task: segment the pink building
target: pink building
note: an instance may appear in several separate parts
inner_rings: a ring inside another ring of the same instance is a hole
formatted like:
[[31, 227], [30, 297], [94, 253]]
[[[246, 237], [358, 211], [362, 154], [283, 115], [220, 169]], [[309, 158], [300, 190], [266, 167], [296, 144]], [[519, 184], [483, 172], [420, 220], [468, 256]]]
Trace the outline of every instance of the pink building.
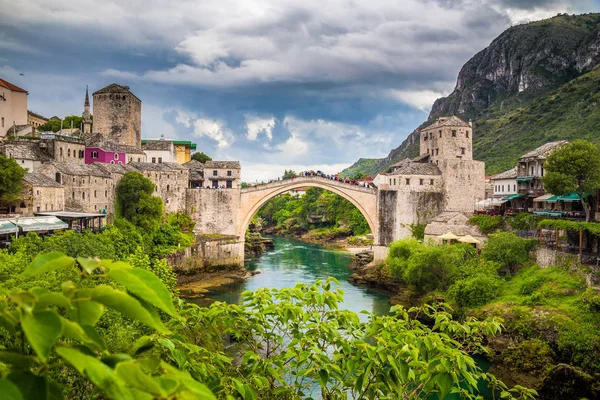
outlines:
[[126, 164], [126, 152], [121, 152], [105, 150], [99, 147], [87, 147], [85, 150], [85, 164], [90, 164], [94, 162], [116, 164]]

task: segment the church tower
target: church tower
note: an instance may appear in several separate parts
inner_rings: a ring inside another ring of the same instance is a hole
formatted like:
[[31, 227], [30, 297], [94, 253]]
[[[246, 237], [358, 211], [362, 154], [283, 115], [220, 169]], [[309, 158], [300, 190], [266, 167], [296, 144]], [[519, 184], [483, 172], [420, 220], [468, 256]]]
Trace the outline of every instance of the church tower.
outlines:
[[92, 133], [91, 132], [91, 126], [92, 124], [90, 110], [90, 105], [88, 89], [87, 84], [86, 86], [86, 91], [84, 105], [84, 111], [82, 115], [83, 117], [83, 133], [84, 135]]

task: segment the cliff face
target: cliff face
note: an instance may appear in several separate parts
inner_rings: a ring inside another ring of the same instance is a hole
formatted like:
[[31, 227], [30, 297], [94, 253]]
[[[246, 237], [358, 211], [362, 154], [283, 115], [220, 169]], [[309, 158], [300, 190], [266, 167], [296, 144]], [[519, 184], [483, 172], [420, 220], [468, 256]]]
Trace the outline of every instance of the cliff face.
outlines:
[[[361, 171], [370, 174], [387, 170], [389, 166], [403, 158], [418, 155], [418, 130], [437, 116], [454, 114], [474, 122], [474, 158], [486, 161], [488, 172], [498, 172], [514, 163], [520, 154], [532, 149], [547, 139], [546, 132], [560, 126], [564, 138], [584, 137], [594, 141], [600, 141], [600, 131], [591, 136], [581, 130], [581, 123], [591, 129], [595, 129], [597, 115], [582, 108], [580, 103], [560, 103], [560, 95], [557, 102], [556, 94], [580, 78], [594, 73], [600, 62], [600, 14], [588, 14], [576, 16], [560, 15], [549, 19], [512, 27], [505, 31], [486, 48], [475, 55], [460, 70], [455, 88], [451, 94], [434, 102], [428, 120], [409, 135], [405, 141], [385, 158], [371, 165], [368, 171]], [[588, 84], [585, 88], [581, 85], [567, 90], [589, 99], [599, 88]], [[504, 151], [502, 158], [497, 158], [491, 150]], [[543, 120], [553, 112], [558, 114], [555, 119]], [[547, 104], [544, 109], [537, 108], [538, 103]], [[349, 170], [358, 170], [357, 166], [351, 166]]]
[[580, 16], [570, 16], [562, 15], [550, 19], [513, 27], [504, 32], [485, 49], [478, 53], [465, 64], [460, 71], [454, 91], [447, 97], [436, 100], [431, 109], [430, 118], [440, 115], [455, 114], [471, 118], [475, 118], [496, 101], [520, 93], [531, 96], [542, 94], [567, 82], [592, 69], [600, 60], [600, 31], [597, 26], [600, 21], [600, 13]]

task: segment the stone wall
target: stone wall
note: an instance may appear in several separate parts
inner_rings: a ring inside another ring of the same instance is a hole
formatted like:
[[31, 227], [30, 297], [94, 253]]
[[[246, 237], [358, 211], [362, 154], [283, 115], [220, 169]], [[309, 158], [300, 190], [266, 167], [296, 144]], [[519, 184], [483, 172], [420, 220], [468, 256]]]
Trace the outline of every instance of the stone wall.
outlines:
[[101, 93], [93, 95], [93, 103], [94, 131], [97, 132], [119, 144], [133, 146], [137, 148], [141, 148], [141, 101], [131, 93], [121, 93]]
[[41, 139], [40, 142], [41, 146], [45, 146], [45, 150], [52, 158], [53, 156], [55, 162], [63, 162], [75, 164], [83, 164], [85, 160], [84, 156], [85, 144], [83, 141], [75, 139]]
[[439, 162], [439, 167], [443, 174], [444, 180], [444, 188], [446, 195], [445, 211], [459, 211], [469, 215], [473, 213], [475, 205], [478, 201], [483, 200], [485, 195], [485, 163], [480, 161], [466, 160], [444, 160]]
[[187, 213], [196, 223], [194, 230], [195, 234], [219, 234], [239, 236], [237, 231], [240, 217], [241, 197], [240, 190], [234, 189], [186, 189], [187, 201]]
[[397, 224], [396, 219], [396, 212], [389, 212], [389, 210], [395, 210], [398, 206], [398, 191], [394, 190], [379, 190], [378, 195], [377, 202], [379, 222], [379, 236], [378, 234], [379, 241], [378, 245], [387, 246], [395, 239], [396, 229]]
[[[189, 170], [183, 168], [179, 169], [171, 169], [165, 168], [162, 170], [148, 170], [141, 166], [134, 163], [132, 165], [139, 169], [141, 173], [152, 181], [156, 186], [156, 195], [162, 198], [164, 205], [164, 209], [166, 213], [186, 212], [186, 204], [186, 194], [189, 178]], [[166, 166], [162, 163], [161, 167]]]

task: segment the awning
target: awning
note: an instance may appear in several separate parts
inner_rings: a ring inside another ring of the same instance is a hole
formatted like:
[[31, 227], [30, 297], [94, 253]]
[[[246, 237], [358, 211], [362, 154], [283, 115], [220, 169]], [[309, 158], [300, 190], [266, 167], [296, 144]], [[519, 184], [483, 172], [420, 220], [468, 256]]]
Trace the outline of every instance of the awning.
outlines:
[[463, 243], [474, 244], [480, 244], [480, 241], [476, 239], [470, 235], [466, 235], [466, 236], [459, 238], [458, 241]]
[[17, 226], [8, 220], [4, 219], [0, 219], [0, 234], [5, 234], [16, 233], [18, 230]]
[[552, 196], [545, 200], [545, 202], [552, 203], [556, 203], [558, 200], [560, 196], [556, 195], [552, 195]]
[[499, 206], [507, 202], [508, 200], [501, 199], [495, 198], [487, 198], [489, 199], [482, 200], [476, 203], [476, 207], [490, 207]]
[[580, 196], [578, 194], [574, 193], [570, 193], [569, 195], [561, 196], [559, 196], [558, 201], [569, 202], [580, 202], [581, 200]]
[[529, 176], [527, 177], [517, 177], [516, 180], [518, 183], [523, 182], [530, 182], [534, 180], [534, 178], [533, 176]]
[[519, 193], [515, 194], [513, 194], [503, 197], [503, 200], [509, 201], [511, 200], [525, 197], [525, 194]]
[[551, 194], [546, 194], [542, 196], [540, 196], [538, 197], [533, 199], [533, 202], [543, 202], [549, 199], [555, 195]]
[[40, 216], [38, 217], [25, 217], [17, 219], [11, 219], [11, 222], [17, 225], [23, 232], [38, 231], [45, 231], [63, 229], [68, 229], [68, 224], [53, 216]]

